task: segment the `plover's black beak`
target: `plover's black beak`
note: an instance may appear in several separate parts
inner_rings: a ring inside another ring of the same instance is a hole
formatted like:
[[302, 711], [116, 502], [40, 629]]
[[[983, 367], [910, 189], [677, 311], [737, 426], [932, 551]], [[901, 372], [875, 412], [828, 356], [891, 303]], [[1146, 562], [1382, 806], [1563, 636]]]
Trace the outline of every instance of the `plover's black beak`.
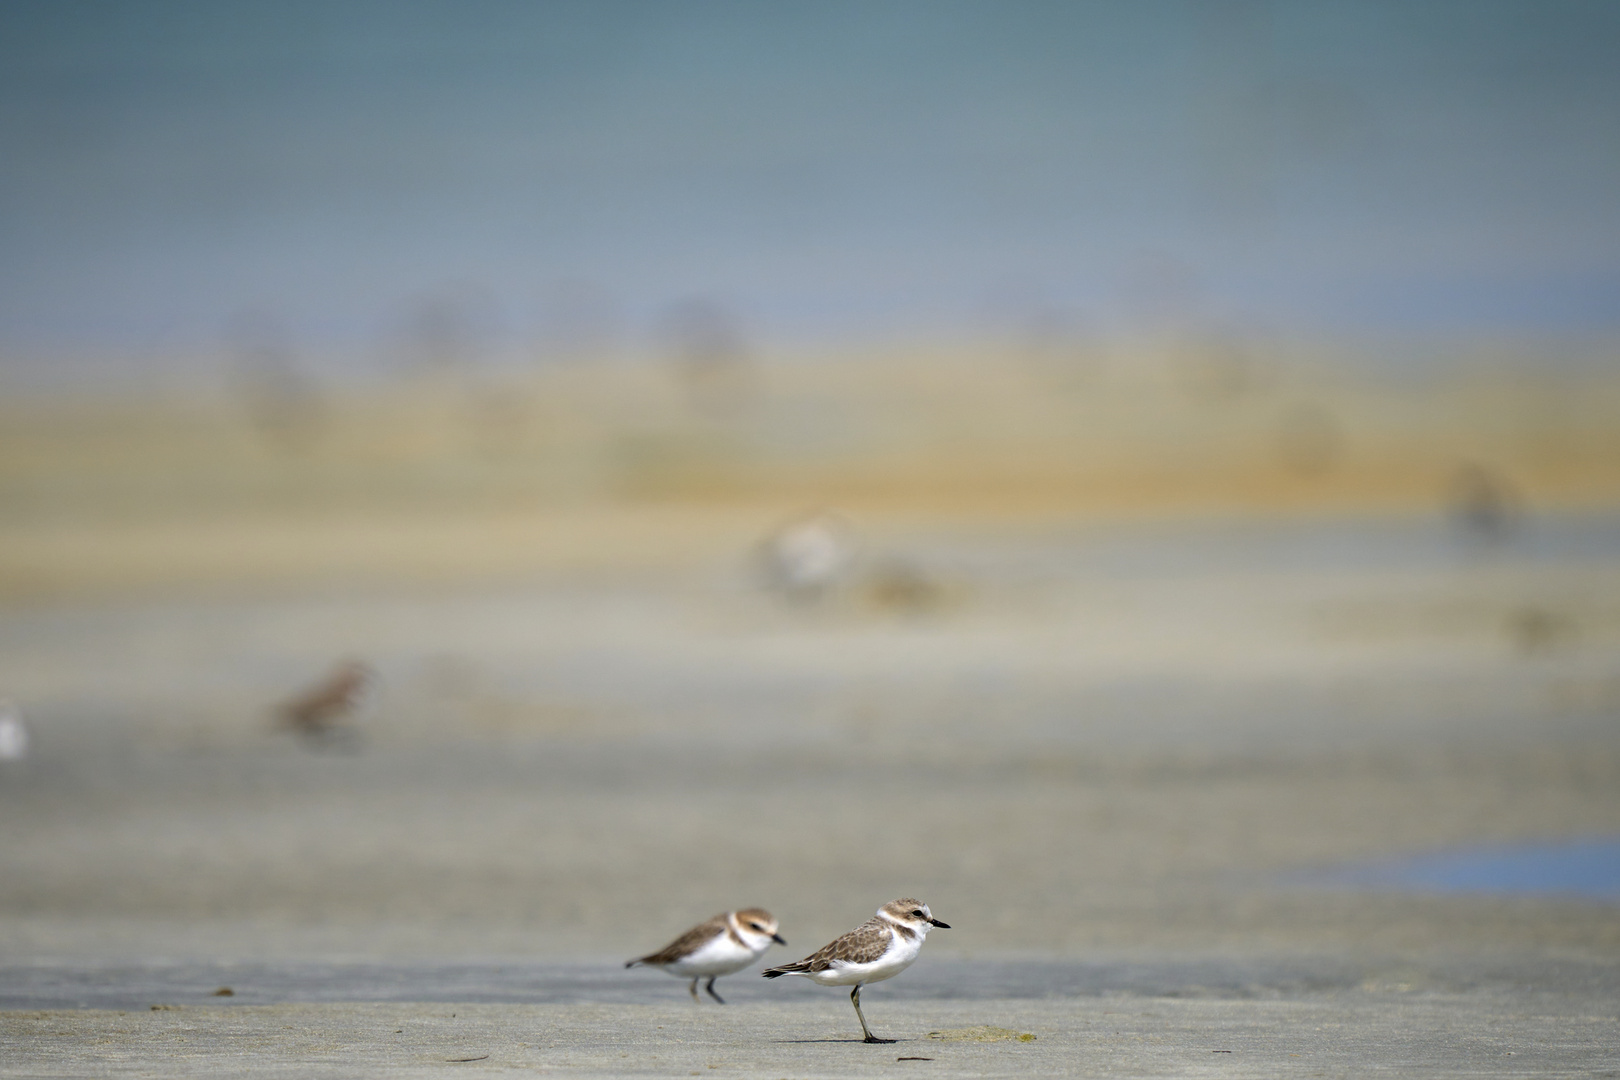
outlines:
[[949, 924], [936, 919], [931, 918], [928, 920], [932, 926], [939, 928], [951, 928]]
[[772, 940], [778, 944], [786, 946], [787, 942], [778, 934], [774, 932], [771, 936]]

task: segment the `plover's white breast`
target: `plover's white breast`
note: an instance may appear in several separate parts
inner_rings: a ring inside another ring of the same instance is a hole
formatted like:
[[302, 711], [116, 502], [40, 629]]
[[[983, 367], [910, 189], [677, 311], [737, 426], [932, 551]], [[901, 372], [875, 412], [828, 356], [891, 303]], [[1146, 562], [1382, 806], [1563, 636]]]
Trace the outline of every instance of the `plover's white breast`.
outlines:
[[764, 947], [757, 951], [741, 943], [723, 928], [714, 936], [685, 955], [662, 964], [665, 970], [681, 976], [721, 975], [733, 973], [752, 963], [764, 952]]
[[806, 973], [809, 978], [821, 985], [851, 985], [885, 980], [901, 973], [917, 959], [923, 939], [921, 934], [909, 938], [897, 931], [889, 929], [890, 941], [884, 952], [874, 960], [864, 961], [832, 957], [827, 967], [821, 970]]

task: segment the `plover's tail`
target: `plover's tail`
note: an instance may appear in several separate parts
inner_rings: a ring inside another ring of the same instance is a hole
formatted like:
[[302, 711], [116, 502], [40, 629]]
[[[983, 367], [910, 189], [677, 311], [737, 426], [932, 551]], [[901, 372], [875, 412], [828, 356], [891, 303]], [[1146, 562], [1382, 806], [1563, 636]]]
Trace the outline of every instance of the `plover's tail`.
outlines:
[[624, 964], [625, 968], [631, 968], [643, 964], [644, 960], [643, 958], [631, 959]]
[[805, 973], [811, 969], [808, 961], [800, 961], [767, 969], [761, 972], [763, 978], [772, 979], [788, 974]]

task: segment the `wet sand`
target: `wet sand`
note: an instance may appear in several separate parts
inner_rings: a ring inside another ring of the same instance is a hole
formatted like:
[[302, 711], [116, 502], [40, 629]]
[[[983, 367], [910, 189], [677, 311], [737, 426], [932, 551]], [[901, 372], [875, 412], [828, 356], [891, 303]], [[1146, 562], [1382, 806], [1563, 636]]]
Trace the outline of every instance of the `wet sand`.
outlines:
[[348, 1004], [223, 1007], [125, 1013], [92, 1011], [5, 1014], [0, 1020], [7, 1041], [7, 1075], [137, 1075], [159, 1067], [164, 1075], [340, 1076], [544, 1073], [590, 1076], [889, 1076], [910, 1073], [958, 1076], [1262, 1076], [1359, 1075], [1373, 1070], [1432, 1077], [1605, 1075], [1620, 1065], [1613, 1012], [1593, 1014], [1591, 1002], [1555, 995], [1530, 1002], [1442, 995], [1355, 994], [1294, 1000], [1119, 999], [887, 1003], [866, 1008], [894, 1044], [869, 1046], [848, 1034], [855, 1018], [846, 1001], [702, 1009], [689, 1006]]

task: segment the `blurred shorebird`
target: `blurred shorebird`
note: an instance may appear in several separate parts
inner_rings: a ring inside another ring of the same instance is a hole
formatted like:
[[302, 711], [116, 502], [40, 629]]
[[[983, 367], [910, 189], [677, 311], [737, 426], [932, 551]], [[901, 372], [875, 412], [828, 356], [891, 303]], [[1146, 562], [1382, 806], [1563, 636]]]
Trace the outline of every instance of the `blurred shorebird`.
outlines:
[[934, 927], [950, 928], [948, 924], [933, 918], [928, 905], [911, 898], [901, 898], [883, 905], [873, 918], [838, 938], [803, 960], [765, 970], [762, 977], [773, 979], [785, 975], [802, 975], [823, 986], [853, 985], [851, 998], [867, 1043], [891, 1043], [896, 1040], [878, 1038], [870, 1032], [860, 1008], [860, 990], [863, 984], [893, 978], [913, 963], [929, 930]]
[[15, 704], [9, 701], [0, 701], [0, 761], [16, 761], [25, 758], [29, 750], [30, 734], [27, 725]]
[[364, 663], [352, 660], [342, 663], [326, 678], [279, 707], [278, 717], [281, 724], [308, 737], [317, 738], [329, 736], [340, 730], [343, 722], [357, 712], [373, 680], [373, 673]]
[[800, 518], [783, 525], [766, 538], [761, 547], [761, 559], [766, 580], [771, 587], [794, 599], [813, 599], [841, 584], [854, 566], [858, 546], [854, 529], [847, 521], [831, 513], [821, 512]]
[[644, 966], [658, 967], [678, 977], [691, 977], [689, 989], [694, 1001], [698, 1002], [697, 986], [702, 976], [709, 976], [705, 989], [718, 1003], [725, 1004], [713, 987], [717, 977], [741, 970], [761, 957], [772, 943], [787, 944], [777, 933], [779, 923], [769, 912], [755, 908], [722, 913], [690, 929], [661, 950], [627, 962], [625, 967]]
[[1471, 461], [1459, 467], [1451, 478], [1448, 495], [1450, 514], [1459, 529], [1471, 539], [1494, 543], [1507, 539], [1517, 526], [1522, 515], [1522, 506], [1517, 490], [1501, 472]]

